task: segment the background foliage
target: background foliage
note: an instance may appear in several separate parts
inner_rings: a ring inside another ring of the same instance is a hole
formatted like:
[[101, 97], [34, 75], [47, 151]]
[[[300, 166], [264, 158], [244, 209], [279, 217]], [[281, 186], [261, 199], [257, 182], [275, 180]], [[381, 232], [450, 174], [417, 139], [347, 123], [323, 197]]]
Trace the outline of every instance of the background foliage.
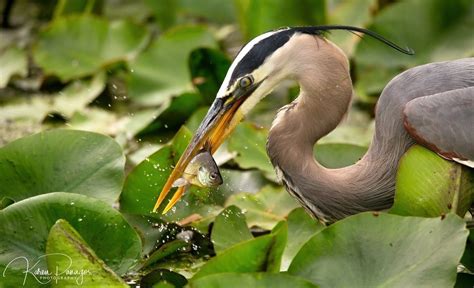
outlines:
[[[334, 32], [327, 36], [346, 52], [351, 62], [355, 97], [347, 120], [315, 146], [315, 156], [325, 167], [334, 168], [353, 164], [366, 152], [372, 134], [374, 105], [383, 88], [392, 77], [408, 68], [424, 63], [474, 56], [474, 2], [467, 0], [442, 1], [334, 0], [235, 0], [231, 1], [155, 0], [63, 0], [51, 1], [3, 0], [0, 39], [0, 270], [0, 287], [37, 286], [64, 287], [77, 284], [75, 277], [56, 282], [23, 276], [24, 262], [11, 260], [21, 257], [37, 262], [40, 269], [89, 269], [98, 273], [84, 276], [82, 285], [121, 287], [138, 284], [142, 287], [337, 287], [405, 287], [409, 285], [443, 287], [473, 283], [473, 235], [469, 236], [462, 218], [474, 198], [474, 172], [441, 159], [426, 149], [416, 146], [405, 155], [398, 175], [396, 201], [389, 214], [363, 213], [338, 222], [326, 228], [307, 215], [277, 181], [265, 150], [266, 137], [276, 109], [292, 101], [299, 91], [294, 82], [285, 82], [257, 106], [215, 155], [225, 182], [217, 189], [191, 189], [169, 214], [150, 213], [161, 188], [213, 100], [233, 57], [244, 43], [259, 34], [278, 27], [326, 24], [342, 24], [370, 28], [402, 46], [409, 46], [417, 52], [415, 56], [403, 55], [373, 40], [344, 32]], [[69, 268], [69, 262], [57, 253], [64, 253], [73, 259]], [[456, 176], [432, 178], [434, 174]]]

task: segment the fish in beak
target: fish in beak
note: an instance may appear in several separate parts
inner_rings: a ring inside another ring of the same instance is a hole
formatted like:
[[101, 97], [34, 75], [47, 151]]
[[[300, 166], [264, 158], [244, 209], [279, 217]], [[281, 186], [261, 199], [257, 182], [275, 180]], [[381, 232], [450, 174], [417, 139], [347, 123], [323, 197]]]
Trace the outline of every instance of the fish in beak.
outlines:
[[[172, 187], [174, 182], [181, 177], [186, 168], [193, 158], [203, 149], [214, 153], [242, 119], [243, 115], [239, 108], [248, 97], [259, 87], [258, 83], [242, 89], [238, 88], [224, 97], [217, 97], [211, 106], [196, 132], [164, 185], [152, 212], [156, 212], [169, 192]], [[183, 195], [185, 190], [184, 187], [179, 187], [168, 204], [163, 210], [163, 214], [167, 213]]]

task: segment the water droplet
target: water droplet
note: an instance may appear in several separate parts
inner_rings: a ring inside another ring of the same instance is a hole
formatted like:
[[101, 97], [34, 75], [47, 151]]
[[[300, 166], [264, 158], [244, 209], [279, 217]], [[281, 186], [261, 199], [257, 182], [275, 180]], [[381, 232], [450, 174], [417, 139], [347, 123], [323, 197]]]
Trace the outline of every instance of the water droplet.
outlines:
[[79, 217], [78, 222], [82, 222], [83, 220], [84, 219], [80, 218]]

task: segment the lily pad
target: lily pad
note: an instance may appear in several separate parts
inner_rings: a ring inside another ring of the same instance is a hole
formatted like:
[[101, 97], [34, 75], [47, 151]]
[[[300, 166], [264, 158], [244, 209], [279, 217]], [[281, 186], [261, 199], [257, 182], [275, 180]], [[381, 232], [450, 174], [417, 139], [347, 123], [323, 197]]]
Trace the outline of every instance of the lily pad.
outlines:
[[15, 47], [10, 47], [4, 51], [0, 51], [0, 89], [6, 87], [11, 77], [17, 76], [26, 77], [28, 70], [27, 61], [27, 57], [26, 53], [22, 49]]
[[400, 161], [399, 168], [397, 174], [395, 200], [390, 212], [395, 214], [404, 215], [428, 217], [436, 217], [451, 212], [456, 213], [463, 218], [474, 199], [474, 172], [469, 168], [454, 162], [445, 160], [430, 150], [416, 144], [406, 152]]
[[220, 213], [215, 219], [212, 231], [211, 237], [215, 252], [219, 255], [228, 248], [236, 244], [253, 238], [253, 237], [248, 228], [244, 216], [239, 208], [235, 206], [229, 206]]
[[270, 231], [279, 221], [285, 220], [285, 217], [295, 208], [299, 207], [299, 205], [287, 192], [283, 187], [265, 186], [262, 190], [255, 194], [251, 193], [241, 193], [230, 196], [225, 206], [234, 205], [240, 208], [246, 216], [248, 225], [251, 226], [257, 226]]
[[85, 14], [58, 18], [39, 34], [38, 40], [33, 50], [33, 57], [36, 62], [46, 73], [58, 76], [63, 82], [92, 74], [111, 64], [121, 61], [130, 61], [147, 41], [148, 35], [147, 31], [142, 27], [127, 21], [109, 22], [105, 19]]
[[268, 254], [271, 248], [273, 241], [273, 235], [266, 235], [243, 242], [233, 246], [204, 264], [198, 272], [194, 275], [193, 279], [195, 279], [209, 275], [227, 272], [259, 272], [266, 271], [266, 263], [268, 258]]
[[227, 273], [214, 274], [190, 281], [190, 287], [197, 288], [216, 288], [220, 287], [233, 288], [247, 287], [258, 288], [286, 288], [290, 287], [295, 288], [316, 288], [317, 286], [304, 279], [286, 274], [280, 273]]
[[129, 287], [126, 283], [109, 268], [96, 254], [79, 234], [67, 221], [60, 219], [52, 226], [49, 234], [46, 247], [46, 255], [48, 266], [48, 272], [52, 274], [51, 277], [58, 276], [58, 280], [51, 278], [52, 287], [57, 288], [79, 286]]
[[59, 129], [40, 133], [22, 138], [0, 148], [0, 197], [8, 197], [17, 201], [36, 195], [58, 191], [78, 193], [100, 199], [111, 204], [116, 201], [120, 193], [124, 177], [123, 172], [125, 159], [121, 147], [109, 137], [99, 134], [87, 132], [70, 130], [63, 130]]
[[316, 220], [311, 217], [303, 208], [297, 208], [291, 212], [288, 216], [288, 240], [282, 258], [281, 271], [287, 271], [290, 264], [293, 259], [304, 244], [313, 236], [320, 231], [326, 227], [320, 223]]
[[123, 273], [137, 261], [141, 251], [141, 244], [139, 236], [118, 212], [107, 204], [91, 197], [70, 193], [55, 192], [26, 199], [11, 205], [0, 211], [0, 229], [2, 236], [0, 240], [0, 265], [6, 265], [10, 263], [9, 270], [25, 270], [25, 261], [13, 260], [19, 257], [26, 257], [30, 263], [38, 263], [36, 267], [46, 270], [46, 260], [45, 256], [46, 243], [50, 229], [58, 219], [63, 219], [70, 223], [80, 234], [85, 241], [106, 264], [118, 274]]
[[287, 244], [288, 234], [288, 223], [285, 221], [281, 221], [274, 227], [271, 233], [275, 236], [270, 250], [268, 254], [267, 267], [267, 272], [279, 272], [281, 267], [283, 253]]
[[288, 270], [290, 274], [307, 279], [322, 287], [453, 287], [456, 277], [456, 268], [462, 255], [468, 232], [462, 219], [452, 213], [443, 218], [428, 218], [406, 217], [382, 213], [378, 214], [368, 212], [352, 216], [336, 223], [323, 230], [310, 239], [302, 248], [295, 257]]
[[130, 63], [131, 73], [128, 81], [130, 98], [142, 104], [151, 105], [157, 105], [165, 103], [173, 96], [179, 95], [185, 92], [193, 91], [193, 88], [190, 77], [187, 64], [190, 53], [195, 49], [203, 47], [216, 48], [216, 42], [212, 34], [204, 26], [186, 26], [171, 30], [163, 34], [152, 43], [145, 52], [140, 54], [135, 60]]

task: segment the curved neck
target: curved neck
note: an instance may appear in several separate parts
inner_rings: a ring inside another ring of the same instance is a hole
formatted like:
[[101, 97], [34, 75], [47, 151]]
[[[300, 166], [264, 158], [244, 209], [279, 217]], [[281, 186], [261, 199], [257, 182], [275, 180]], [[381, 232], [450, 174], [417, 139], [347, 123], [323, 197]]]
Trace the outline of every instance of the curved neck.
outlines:
[[[395, 176], [399, 158], [412, 143], [408, 135], [394, 135], [394, 133], [405, 133], [402, 127], [402, 117], [385, 118], [385, 127], [395, 127], [393, 131], [380, 131], [377, 125], [372, 144], [366, 155], [358, 162], [351, 166], [338, 169], [328, 169], [322, 166], [314, 159], [313, 150], [315, 142], [335, 128], [344, 116], [350, 104], [352, 93], [352, 85], [347, 64], [341, 61], [340, 56], [332, 57], [334, 50], [328, 55], [317, 55], [317, 59], [324, 56], [331, 65], [324, 65], [317, 61], [309, 62], [295, 77], [300, 86], [300, 95], [295, 101], [280, 110], [270, 130], [267, 147], [270, 158], [288, 189], [308, 210], [321, 220], [332, 221], [363, 211], [388, 209], [393, 201]], [[382, 135], [390, 132], [395, 139]]]

